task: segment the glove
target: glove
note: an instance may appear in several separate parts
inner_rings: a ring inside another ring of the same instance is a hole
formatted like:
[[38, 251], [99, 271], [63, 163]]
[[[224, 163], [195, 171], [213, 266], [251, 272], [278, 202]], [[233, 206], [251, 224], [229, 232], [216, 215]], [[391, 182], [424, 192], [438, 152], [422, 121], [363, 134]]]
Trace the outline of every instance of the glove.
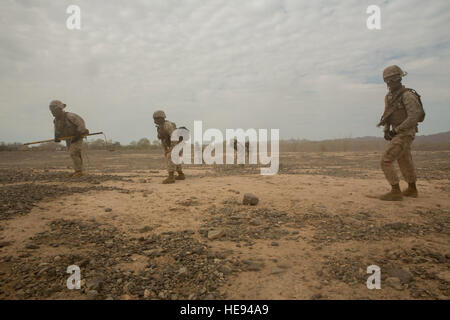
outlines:
[[396, 136], [397, 132], [396, 133], [395, 129], [393, 129], [389, 131], [389, 134], [392, 138]]
[[73, 137], [70, 142], [73, 143], [78, 142], [76, 141], [80, 140], [81, 136], [81, 133], [77, 132], [75, 136], [74, 135], [74, 139]]
[[392, 140], [393, 137], [392, 137], [390, 133], [392, 131], [385, 131], [384, 134], [384, 139], [388, 141]]

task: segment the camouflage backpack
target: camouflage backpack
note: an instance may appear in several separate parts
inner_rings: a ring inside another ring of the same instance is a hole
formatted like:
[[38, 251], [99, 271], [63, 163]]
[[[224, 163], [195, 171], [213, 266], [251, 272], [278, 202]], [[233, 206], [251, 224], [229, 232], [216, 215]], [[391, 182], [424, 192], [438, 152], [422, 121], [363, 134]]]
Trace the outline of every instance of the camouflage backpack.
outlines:
[[[421, 97], [415, 90], [410, 88], [406, 88], [405, 92], [408, 91], [414, 94], [417, 98], [419, 102], [422, 113], [418, 120], [419, 123], [423, 122], [425, 118], [425, 113], [421, 99]], [[402, 99], [402, 103], [403, 105], [403, 101]]]
[[[393, 98], [393, 99], [390, 103], [391, 107], [398, 99], [401, 99], [401, 102], [404, 108], [405, 108], [402, 97], [404, 93], [408, 91], [414, 94], [418, 100], [421, 110], [421, 115], [418, 120], [418, 123], [423, 122], [425, 118], [425, 113], [421, 99], [421, 96], [413, 89], [408, 88], [404, 88], [398, 92]], [[395, 108], [386, 108], [384, 112], [380, 120], [380, 121], [377, 125], [377, 127], [387, 124], [387, 120], [390, 116], [395, 110]]]

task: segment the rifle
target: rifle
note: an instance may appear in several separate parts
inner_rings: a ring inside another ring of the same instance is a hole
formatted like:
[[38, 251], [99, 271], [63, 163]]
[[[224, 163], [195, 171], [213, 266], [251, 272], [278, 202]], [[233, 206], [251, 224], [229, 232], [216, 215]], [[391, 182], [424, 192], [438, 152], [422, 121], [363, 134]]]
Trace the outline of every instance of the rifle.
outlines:
[[[40, 143], [53, 142], [56, 140], [54, 139], [50, 139], [48, 140], [36, 141], [34, 142], [24, 143], [24, 145], [38, 144]], [[97, 133], [85, 134], [81, 135], [81, 137], [85, 137], [95, 135], [99, 135], [104, 133], [102, 132], [95, 132]], [[75, 137], [76, 136], [67, 136], [69, 137], [65, 137], [57, 138], [62, 141], [63, 140], [69, 140]]]

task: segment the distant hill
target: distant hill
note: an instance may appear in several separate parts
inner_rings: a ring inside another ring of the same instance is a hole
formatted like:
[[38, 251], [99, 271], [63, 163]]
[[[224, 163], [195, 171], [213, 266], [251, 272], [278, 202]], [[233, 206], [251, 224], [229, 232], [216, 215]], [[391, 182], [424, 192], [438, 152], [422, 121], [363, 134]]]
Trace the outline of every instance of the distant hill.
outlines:
[[[450, 142], [450, 131], [446, 132], [445, 132], [429, 135], [417, 135], [415, 139], [415, 144], [421, 144], [432, 143], [430, 144], [443, 143]], [[360, 137], [349, 140], [367, 141], [371, 141], [384, 140], [382, 137], [378, 137], [367, 136], [363, 137]]]
[[[432, 143], [443, 143], [450, 142], [450, 131], [446, 131], [448, 132], [444, 132], [427, 135], [417, 135], [415, 140], [414, 141], [415, 144]], [[381, 137], [371, 137], [367, 136], [365, 137], [360, 137], [351, 139], [349, 140], [366, 141], [370, 141], [385, 140]]]
[[[367, 136], [365, 137], [349, 138], [317, 141], [299, 140], [290, 140], [280, 141], [280, 151], [293, 152], [297, 151], [314, 152], [323, 152], [332, 151], [336, 152], [345, 151], [368, 151], [383, 150], [387, 143], [382, 137], [375, 137]], [[450, 131], [441, 133], [429, 135], [417, 135], [413, 145], [413, 150], [450, 150]]]
[[450, 141], [450, 131], [448, 132], [440, 133], [436, 134], [419, 136], [416, 137], [415, 141], [417, 144], [430, 143], [434, 144], [439, 143], [446, 143]]

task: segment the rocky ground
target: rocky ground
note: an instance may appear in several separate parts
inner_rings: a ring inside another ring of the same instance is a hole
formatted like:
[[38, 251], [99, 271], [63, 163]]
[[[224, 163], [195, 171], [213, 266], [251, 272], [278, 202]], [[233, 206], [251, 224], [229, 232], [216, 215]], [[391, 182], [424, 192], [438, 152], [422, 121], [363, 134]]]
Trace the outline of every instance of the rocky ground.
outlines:
[[[190, 166], [185, 169], [187, 179], [171, 185], [160, 185], [166, 174], [162, 154], [96, 151], [89, 153], [87, 177], [67, 178], [69, 158], [65, 152], [5, 152], [0, 155], [0, 299], [450, 299], [450, 152], [414, 153], [418, 170], [420, 197], [392, 203], [378, 201], [375, 196], [388, 190], [378, 166], [379, 153], [287, 153], [281, 155], [279, 175], [260, 176], [258, 166]], [[368, 290], [367, 285], [367, 266], [375, 265], [381, 268], [381, 290]], [[68, 290], [66, 283], [70, 275], [66, 271], [70, 265], [79, 265], [81, 272], [81, 290]]]

